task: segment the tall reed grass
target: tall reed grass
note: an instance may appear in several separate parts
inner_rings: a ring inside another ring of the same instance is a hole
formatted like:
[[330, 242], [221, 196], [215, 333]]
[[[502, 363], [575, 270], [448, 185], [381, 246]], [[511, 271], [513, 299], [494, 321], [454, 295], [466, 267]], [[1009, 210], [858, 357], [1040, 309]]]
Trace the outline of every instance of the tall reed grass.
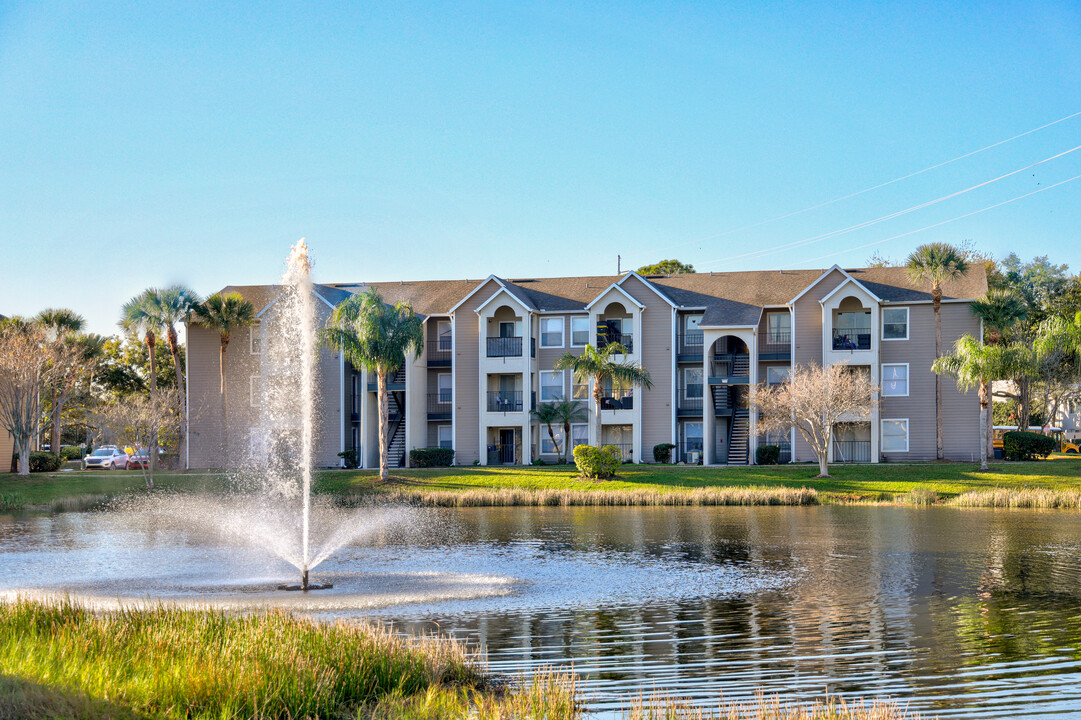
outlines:
[[17, 493], [0, 493], [0, 513], [15, 513], [23, 511], [26, 507], [27, 503], [24, 497]]
[[[717, 506], [812, 505], [819, 503], [817, 490], [807, 488], [764, 487], [741, 487], [700, 488], [691, 490], [656, 491], [652, 490], [579, 490], [504, 488], [496, 489], [474, 489], [462, 491], [428, 490], [401, 490], [382, 492], [378, 496], [381, 501], [439, 507], [555, 506]], [[360, 494], [351, 496], [341, 496], [338, 501], [346, 505], [370, 502], [372, 495]]]
[[993, 488], [995, 489], [978, 490], [962, 493], [950, 501], [951, 505], [962, 507], [1019, 508], [1026, 509], [1081, 509], [1081, 489], [1066, 489], [1058, 490], [1035, 488]]

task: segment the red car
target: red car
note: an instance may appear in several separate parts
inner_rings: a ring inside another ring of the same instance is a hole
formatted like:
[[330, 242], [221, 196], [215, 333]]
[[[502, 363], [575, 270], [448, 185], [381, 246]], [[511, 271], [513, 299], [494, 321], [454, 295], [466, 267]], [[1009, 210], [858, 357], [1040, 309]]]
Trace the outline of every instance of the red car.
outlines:
[[147, 469], [149, 462], [148, 455], [144, 452], [140, 451], [128, 458], [127, 465], [127, 469]]

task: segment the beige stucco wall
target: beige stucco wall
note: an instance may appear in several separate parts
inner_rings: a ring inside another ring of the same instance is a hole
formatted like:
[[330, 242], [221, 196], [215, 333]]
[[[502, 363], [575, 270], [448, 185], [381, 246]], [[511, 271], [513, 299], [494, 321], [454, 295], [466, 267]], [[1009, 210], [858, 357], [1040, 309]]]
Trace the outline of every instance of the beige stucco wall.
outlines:
[[643, 462], [653, 462], [652, 447], [661, 443], [674, 443], [673, 372], [674, 349], [673, 344], [674, 324], [672, 306], [636, 277], [631, 277], [622, 284], [623, 289], [645, 307], [641, 314], [640, 329], [636, 329], [635, 341], [640, 362], [650, 372], [653, 384], [651, 390], [635, 389], [636, 403], [641, 401], [641, 458]]
[[455, 418], [454, 433], [455, 465], [469, 465], [479, 458], [479, 401], [479, 381], [480, 369], [479, 344], [479, 324], [475, 310], [501, 288], [494, 280], [489, 280], [465, 302], [455, 310], [453, 328], [454, 355], [453, 359], [454, 371], [453, 385]]
[[7, 473], [12, 466], [11, 461], [14, 451], [14, 438], [5, 430], [0, 429], [0, 473]]

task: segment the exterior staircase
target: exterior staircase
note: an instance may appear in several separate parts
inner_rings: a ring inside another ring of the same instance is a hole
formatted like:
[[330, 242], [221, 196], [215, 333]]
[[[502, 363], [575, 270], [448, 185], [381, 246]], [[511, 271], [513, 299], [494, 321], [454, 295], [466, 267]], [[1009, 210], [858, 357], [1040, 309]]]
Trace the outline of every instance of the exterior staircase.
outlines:
[[731, 375], [735, 377], [749, 377], [750, 374], [749, 369], [749, 355], [745, 354], [735, 354], [733, 358]]
[[[388, 391], [388, 406], [390, 423], [388, 450], [387, 458], [389, 467], [400, 468], [405, 466], [405, 391]], [[404, 367], [388, 379], [388, 383], [405, 384], [405, 372]]]
[[748, 460], [749, 434], [749, 414], [747, 408], [738, 408], [734, 411], [729, 436], [729, 445], [728, 464], [747, 464]]
[[714, 410], [715, 414], [726, 414], [731, 409], [730, 394], [728, 386], [715, 384], [710, 386], [712, 394]]

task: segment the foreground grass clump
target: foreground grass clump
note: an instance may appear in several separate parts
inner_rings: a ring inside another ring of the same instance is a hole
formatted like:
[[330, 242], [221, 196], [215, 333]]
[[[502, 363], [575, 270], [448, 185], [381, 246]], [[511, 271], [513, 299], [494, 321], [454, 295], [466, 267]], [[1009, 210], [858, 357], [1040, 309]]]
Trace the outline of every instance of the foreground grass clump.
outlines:
[[411, 697], [435, 687], [477, 688], [485, 681], [460, 644], [436, 639], [406, 640], [371, 626], [354, 624], [323, 625], [280, 612], [234, 615], [222, 612], [169, 609], [129, 610], [98, 616], [72, 603], [51, 604], [23, 601], [0, 605], [0, 675], [7, 678], [0, 692], [0, 703], [8, 717], [288, 718], [340, 717], [389, 697]]
[[[574, 490], [499, 488], [456, 491], [415, 489], [388, 491], [380, 495], [381, 499], [412, 504], [441, 507], [555, 506], [712, 506], [811, 505], [818, 504], [818, 493], [813, 488], [755, 487], [738, 487], [699, 488], [687, 491], [633, 490]], [[353, 498], [343, 498], [344, 502], [361, 501], [371, 495], [358, 495]]]

